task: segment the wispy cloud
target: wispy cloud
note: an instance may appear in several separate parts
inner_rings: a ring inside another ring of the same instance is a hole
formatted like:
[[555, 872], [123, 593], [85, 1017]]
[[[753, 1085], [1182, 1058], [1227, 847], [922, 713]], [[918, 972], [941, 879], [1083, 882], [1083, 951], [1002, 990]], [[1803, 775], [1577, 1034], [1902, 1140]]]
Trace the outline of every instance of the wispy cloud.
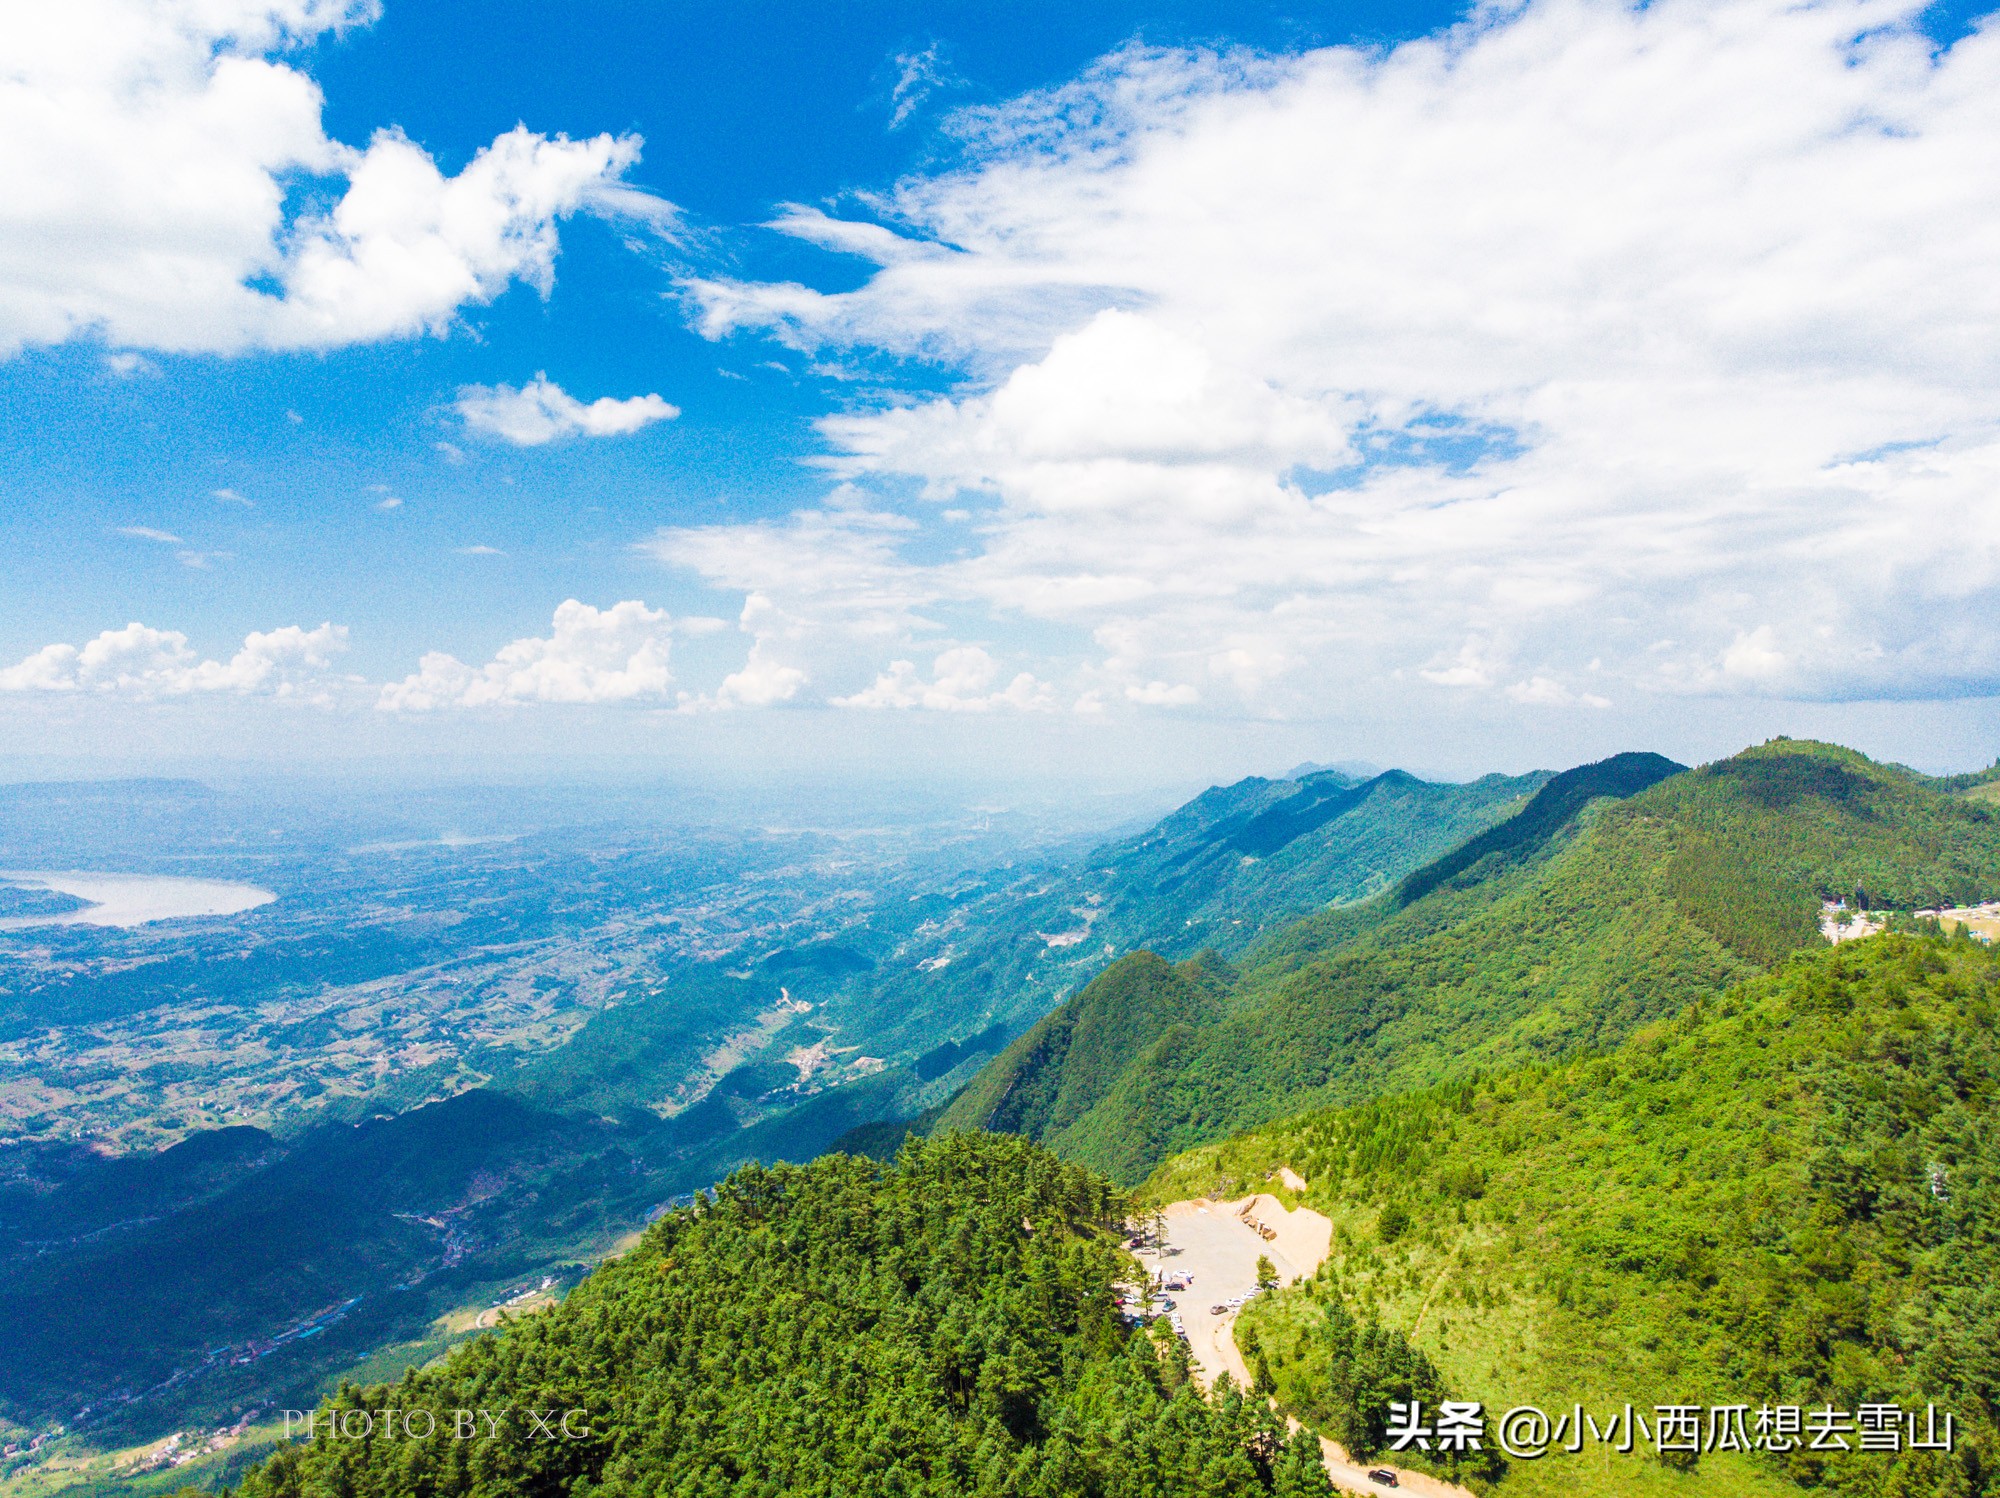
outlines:
[[130, 538], [146, 540], [158, 543], [178, 546], [185, 544], [182, 537], [158, 528], [141, 525], [117, 526], [117, 533]]
[[890, 90], [890, 130], [901, 129], [937, 92], [963, 87], [963, 82], [951, 68], [943, 44], [934, 40], [921, 49], [897, 54], [892, 59], [895, 78]]

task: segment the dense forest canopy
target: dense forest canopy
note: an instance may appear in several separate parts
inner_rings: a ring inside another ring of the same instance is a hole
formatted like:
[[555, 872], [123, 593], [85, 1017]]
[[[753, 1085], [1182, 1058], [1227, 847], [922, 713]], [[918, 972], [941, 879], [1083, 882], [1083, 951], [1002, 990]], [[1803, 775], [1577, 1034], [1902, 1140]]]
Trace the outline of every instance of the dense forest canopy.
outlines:
[[[1380, 1441], [1383, 1411], [1353, 1374], [1357, 1330], [1412, 1341], [1432, 1379], [1497, 1409], [1528, 1402], [1547, 1410], [1683, 1403], [1858, 1410], [1869, 1403], [1953, 1413], [1958, 1450], [1848, 1459], [1802, 1449], [1779, 1456], [1702, 1455], [1700, 1493], [2000, 1494], [2000, 956], [1970, 940], [1892, 934], [1812, 952], [1640, 1032], [1608, 1054], [1516, 1069], [1290, 1121], [1170, 1161], [1147, 1186], [1148, 1197], [1257, 1188], [1282, 1163], [1308, 1180], [1305, 1200], [1335, 1218], [1335, 1253], [1310, 1284], [1254, 1306], [1240, 1328], [1285, 1404], [1322, 1427]], [[1501, 1491], [1583, 1494], [1645, 1491], [1646, 1473], [1547, 1460], [1512, 1463]]]
[[[1330, 909], [1275, 932], [1241, 957], [1229, 982], [1136, 956], [1114, 966], [1038, 1024], [976, 1078], [943, 1116], [946, 1126], [1015, 1128], [1130, 1184], [1172, 1153], [1311, 1106], [1359, 1101], [1482, 1070], [1611, 1047], [1633, 1032], [1819, 942], [1821, 901], [1835, 897], [1903, 911], [2000, 895], [2000, 810], [1915, 774], [1831, 745], [1780, 739], [1681, 774], [1657, 755], [1622, 755], [1551, 778], [1513, 818], [1481, 832], [1377, 899]], [[1118, 1046], [1079, 1044], [1087, 1034], [1119, 1036]]]
[[[662, 1218], [633, 1252], [604, 1266], [554, 1310], [514, 1325], [390, 1386], [344, 1389], [327, 1405], [311, 1442], [283, 1450], [243, 1481], [240, 1498], [516, 1498], [563, 1493], [585, 1498], [667, 1495], [1023, 1495], [1032, 1498], [1328, 1494], [1315, 1443], [1291, 1437], [1262, 1400], [1198, 1395], [1179, 1343], [1119, 1321], [1113, 1285], [1127, 1266], [1116, 1231], [1128, 1205], [1104, 1180], [1016, 1137], [950, 1135], [912, 1143], [888, 1166], [836, 1154], [804, 1167], [744, 1168], [701, 1204]], [[450, 1438], [458, 1410], [499, 1412], [465, 1441]]]

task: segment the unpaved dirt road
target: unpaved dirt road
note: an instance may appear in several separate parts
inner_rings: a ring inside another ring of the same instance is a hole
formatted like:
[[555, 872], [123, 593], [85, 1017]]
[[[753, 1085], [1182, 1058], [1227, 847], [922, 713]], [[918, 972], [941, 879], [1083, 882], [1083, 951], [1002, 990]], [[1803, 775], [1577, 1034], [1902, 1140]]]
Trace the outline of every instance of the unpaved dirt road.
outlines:
[[[1255, 1290], [1257, 1257], [1268, 1256], [1282, 1286], [1310, 1275], [1328, 1255], [1331, 1238], [1331, 1221], [1308, 1208], [1289, 1212], [1273, 1195], [1260, 1195], [1226, 1202], [1199, 1200], [1176, 1202], [1164, 1208], [1165, 1253], [1141, 1252], [1139, 1261], [1155, 1274], [1193, 1276], [1188, 1290], [1167, 1293], [1180, 1313], [1201, 1384], [1211, 1386], [1225, 1371], [1244, 1389], [1252, 1378], [1233, 1337], [1235, 1310], [1214, 1316], [1211, 1308]], [[1353, 1462], [1335, 1442], [1321, 1438], [1322, 1455], [1330, 1480], [1342, 1491], [1381, 1495], [1391, 1490], [1368, 1479], [1368, 1467]], [[1474, 1498], [1468, 1490], [1423, 1474], [1395, 1469], [1400, 1483], [1395, 1491], [1430, 1498]], [[1249, 1223], [1253, 1219], [1274, 1232], [1268, 1241]]]

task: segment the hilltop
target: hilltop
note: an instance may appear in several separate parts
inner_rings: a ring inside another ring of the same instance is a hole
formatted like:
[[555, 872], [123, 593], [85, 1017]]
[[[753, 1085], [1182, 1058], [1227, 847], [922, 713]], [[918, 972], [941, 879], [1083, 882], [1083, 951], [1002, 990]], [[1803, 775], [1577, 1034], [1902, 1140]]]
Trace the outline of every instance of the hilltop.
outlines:
[[[1014, 1043], [943, 1113], [941, 1127], [1011, 1127], [1131, 1183], [1172, 1152], [1307, 1107], [1415, 1087], [1485, 1068], [1603, 1048], [1818, 941], [1822, 901], [1837, 897], [1901, 911], [2000, 890], [2000, 815], [1993, 806], [1836, 746], [1781, 739], [1693, 771], [1652, 755], [1622, 755], [1551, 778], [1519, 811], [1365, 903], [1310, 916], [1275, 932], [1241, 957], [1241, 973], [1228, 983], [1193, 984], [1191, 970], [1134, 956], [1114, 965]], [[1074, 1048], [1074, 1035], [1115, 1032], [1119, 1045]]]
[[[240, 1498], [297, 1498], [322, 1493], [498, 1498], [566, 1492], [612, 1498], [654, 1493], [807, 1495], [1004, 1494], [1118, 1498], [1330, 1495], [1314, 1443], [1285, 1433], [1261, 1400], [1201, 1398], [1178, 1345], [1119, 1322], [1113, 1286], [1126, 1268], [1116, 1234], [1127, 1204], [1100, 1179], [1016, 1138], [957, 1136], [910, 1144], [890, 1167], [836, 1155], [802, 1168], [742, 1169], [701, 1202], [659, 1221], [632, 1252], [594, 1273], [559, 1306], [389, 1385], [344, 1388], [324, 1409], [349, 1425], [449, 1431], [456, 1409], [499, 1411], [490, 1439], [334, 1439], [321, 1421], [310, 1444], [285, 1449], [243, 1479]], [[526, 1411], [581, 1412], [567, 1439], [540, 1439]]]
[[[1236, 1331], [1288, 1407], [1322, 1428], [1378, 1443], [1386, 1409], [1329, 1381], [1331, 1348], [1357, 1331], [1416, 1349], [1463, 1398], [1563, 1413], [1579, 1402], [1597, 1418], [1622, 1405], [1768, 1405], [1855, 1412], [1868, 1403], [1953, 1412], [1958, 1453], [1667, 1453], [1699, 1479], [1678, 1481], [1654, 1456], [1561, 1455], [1510, 1463], [1500, 1494], [1794, 1493], [1984, 1495], [2000, 1491], [2000, 1047], [2000, 956], [1967, 939], [1889, 935], [1795, 955], [1775, 969], [1640, 1030], [1605, 1055], [1517, 1068], [1298, 1118], [1174, 1158], [1147, 1183], [1146, 1196], [1163, 1201], [1202, 1191], [1275, 1190], [1334, 1218], [1334, 1253], [1312, 1282], [1252, 1308]], [[1307, 1182], [1303, 1194], [1265, 1182], [1281, 1165]]]

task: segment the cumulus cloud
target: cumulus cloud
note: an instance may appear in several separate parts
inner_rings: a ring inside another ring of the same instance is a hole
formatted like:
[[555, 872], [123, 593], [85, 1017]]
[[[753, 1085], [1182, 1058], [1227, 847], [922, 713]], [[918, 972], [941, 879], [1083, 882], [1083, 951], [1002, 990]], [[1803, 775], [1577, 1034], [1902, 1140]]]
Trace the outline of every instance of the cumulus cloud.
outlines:
[[332, 660], [347, 648], [347, 627], [325, 623], [309, 631], [296, 625], [247, 635], [241, 648], [226, 661], [200, 659], [182, 632], [163, 631], [135, 622], [121, 629], [107, 630], [81, 646], [55, 643], [0, 671], [0, 691], [121, 694], [143, 698], [180, 697], [202, 692], [327, 699]]
[[[1935, 47], [1910, 0], [1531, 1], [1391, 49], [1334, 48], [1286, 57], [1131, 49], [1061, 88], [957, 116], [964, 164], [897, 183], [866, 224], [797, 211], [777, 226], [818, 244], [864, 251], [877, 269], [850, 292], [746, 281], [689, 281], [704, 332], [761, 332], [817, 358], [882, 355], [955, 361], [967, 387], [950, 398], [854, 408], [823, 423], [841, 480], [891, 508], [910, 492], [972, 512], [962, 552], [940, 543], [937, 510], [837, 575], [781, 556], [820, 521], [663, 535], [658, 554], [801, 615], [876, 587], [999, 637], [1012, 620], [1071, 633], [1084, 700], [1148, 703], [1179, 687], [1262, 711], [1311, 713], [1360, 686], [1553, 709], [1676, 692], [1854, 699], [2000, 693], [2000, 400], [2000, 26]], [[901, 703], [925, 684], [894, 669], [858, 696]]]
[[983, 712], [1005, 708], [1027, 711], [1049, 711], [1054, 705], [1049, 688], [1028, 672], [1017, 673], [1004, 688], [994, 688], [1001, 668], [984, 648], [964, 645], [941, 652], [933, 662], [931, 680], [925, 681], [910, 660], [896, 660], [864, 691], [833, 699], [835, 706], [866, 709], [920, 709], [949, 712]]
[[1186, 683], [1170, 683], [1154, 680], [1141, 685], [1128, 686], [1124, 692], [1129, 701], [1150, 706], [1189, 706], [1199, 702], [1200, 695], [1197, 689]]
[[415, 673], [382, 688], [376, 706], [385, 711], [416, 712], [527, 703], [603, 704], [664, 700], [673, 681], [669, 665], [674, 624], [668, 614], [631, 599], [602, 610], [572, 599], [556, 607], [550, 636], [518, 639], [505, 646], [485, 666], [473, 667], [444, 652], [424, 654]]
[[0, 22], [0, 181], [0, 354], [91, 333], [122, 349], [234, 352], [248, 348], [322, 348], [444, 329], [464, 305], [488, 302], [516, 280], [549, 290], [561, 217], [580, 211], [656, 215], [665, 209], [617, 180], [638, 160], [639, 139], [604, 135], [579, 142], [516, 128], [497, 138], [454, 176], [444, 176], [428, 153], [391, 127], [355, 148], [324, 134], [318, 85], [276, 56], [283, 48], [374, 20], [371, 0], [76, 0], [59, 6], [8, 6]]
[[538, 446], [559, 438], [579, 435], [602, 437], [632, 434], [653, 423], [678, 417], [680, 410], [655, 393], [620, 399], [604, 397], [586, 404], [565, 392], [542, 372], [522, 387], [470, 385], [459, 390], [456, 408], [467, 426], [499, 437], [518, 446]]
[[750, 708], [771, 706], [794, 699], [808, 680], [807, 672], [774, 658], [765, 642], [757, 641], [752, 644], [749, 656], [743, 668], [725, 677], [716, 694], [719, 705]]

